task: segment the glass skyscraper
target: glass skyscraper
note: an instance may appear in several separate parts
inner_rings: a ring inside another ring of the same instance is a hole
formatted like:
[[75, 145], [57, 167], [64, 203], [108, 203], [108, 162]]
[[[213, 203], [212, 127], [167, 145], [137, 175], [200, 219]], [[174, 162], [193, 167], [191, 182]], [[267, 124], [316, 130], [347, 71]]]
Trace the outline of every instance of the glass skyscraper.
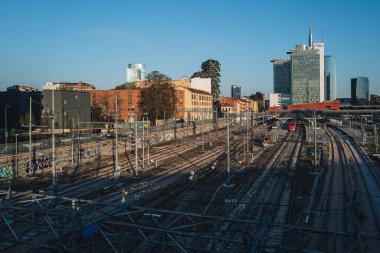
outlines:
[[288, 59], [274, 59], [271, 61], [273, 64], [273, 77], [274, 89], [274, 93], [289, 94], [291, 93], [291, 61]]
[[323, 70], [324, 60], [321, 61], [321, 54], [323, 54], [323, 51], [313, 47], [311, 48], [306, 48], [305, 45], [298, 45], [296, 49], [291, 52], [291, 88], [292, 104], [315, 103], [323, 101], [324, 97], [324, 82], [323, 77], [324, 75]]
[[128, 64], [126, 76], [126, 81], [129, 82], [140, 81], [144, 81], [145, 79], [145, 64]]
[[359, 77], [353, 78], [351, 80], [351, 101], [353, 105], [368, 105], [370, 100], [369, 87], [369, 80], [367, 77], [363, 77], [357, 76]]
[[324, 55], [325, 67], [324, 73], [325, 79], [325, 100], [328, 101], [336, 100], [336, 89], [337, 85], [336, 76], [336, 69], [335, 60], [334, 56], [330, 55], [326, 55], [325, 57]]
[[241, 98], [241, 86], [239, 85], [231, 85], [231, 97], [234, 98]]

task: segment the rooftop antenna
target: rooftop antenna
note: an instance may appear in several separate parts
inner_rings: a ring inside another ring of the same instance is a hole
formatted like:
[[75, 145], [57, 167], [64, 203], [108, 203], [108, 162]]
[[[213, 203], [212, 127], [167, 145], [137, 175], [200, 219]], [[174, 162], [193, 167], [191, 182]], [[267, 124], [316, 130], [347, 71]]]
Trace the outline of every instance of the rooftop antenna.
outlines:
[[324, 33], [322, 29], [322, 43], [324, 43]]
[[313, 43], [312, 38], [312, 17], [310, 17], [310, 21], [309, 32], [309, 47], [312, 47]]

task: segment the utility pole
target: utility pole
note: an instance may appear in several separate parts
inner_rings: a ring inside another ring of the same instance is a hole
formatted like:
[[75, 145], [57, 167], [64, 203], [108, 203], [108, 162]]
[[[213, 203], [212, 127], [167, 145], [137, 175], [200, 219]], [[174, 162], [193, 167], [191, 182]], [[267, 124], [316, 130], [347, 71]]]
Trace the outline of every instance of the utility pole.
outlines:
[[365, 146], [366, 140], [366, 133], [364, 127], [362, 130], [362, 140], [363, 144], [361, 145]]
[[78, 131], [78, 165], [80, 165], [81, 159], [81, 154], [80, 139], [80, 132], [79, 121], [79, 117], [78, 117], [77, 121], [78, 125], [77, 123]]
[[244, 137], [243, 142], [244, 140], [243, 154], [243, 160], [245, 163], [246, 151], [246, 147], [247, 143], [246, 138], [248, 137]]
[[143, 114], [142, 123], [142, 142], [141, 140], [142, 146], [142, 169], [144, 170], [145, 159], [144, 155], [145, 157], [145, 136], [144, 125], [145, 121], [144, 120], [145, 118]]
[[252, 152], [252, 157], [253, 155], [254, 147], [253, 143], [254, 129], [254, 113], [252, 110], [251, 117], [251, 131], [252, 129], [251, 134], [251, 144], [252, 150], [251, 148]]
[[134, 114], [134, 129], [135, 145], [135, 174], [137, 178], [138, 174], [138, 155], [137, 148], [138, 150], [137, 135], [137, 116], [135, 112]]
[[32, 97], [30, 97], [29, 102], [29, 173], [31, 172], [32, 164]]
[[164, 142], [165, 140], [165, 120], [166, 122], [165, 115], [165, 109], [164, 111], [164, 115], [163, 128], [163, 132]]
[[317, 169], [317, 150], [316, 135], [316, 130], [317, 126], [316, 119], [316, 112], [314, 109], [314, 168], [316, 173]]
[[262, 123], [264, 127], [265, 121], [265, 111], [263, 111], [262, 116], [263, 123]]
[[54, 90], [52, 90], [52, 187], [53, 195], [56, 196], [57, 194], [56, 175], [55, 156], [55, 103]]
[[74, 164], [74, 149], [75, 133], [75, 122], [73, 117], [72, 120], [72, 164]]
[[375, 145], [376, 153], [378, 153], [378, 134], [376, 124], [374, 126], [374, 131]]
[[114, 125], [115, 133], [115, 176], [115, 180], [116, 182], [120, 175], [120, 170], [118, 154], [118, 97], [116, 93], [115, 98], [115, 127]]
[[227, 174], [228, 172], [227, 179], [227, 183], [229, 186], [230, 182], [230, 134], [229, 117], [229, 113], [227, 113]]
[[204, 151], [204, 128], [203, 130], [204, 126], [204, 117], [203, 110], [201, 114], [202, 120], [201, 134], [202, 133], [201, 139], [202, 147], [202, 151]]
[[16, 148], [15, 146], [16, 150], [15, 149], [16, 153], [16, 159], [15, 163], [17, 164], [15, 164], [16, 168], [16, 173], [15, 173], [17, 177], [18, 173], [18, 147], [17, 136], [20, 134], [16, 134]]
[[176, 124], [176, 111], [174, 111], [174, 139], [177, 139], [176, 134], [176, 129], [177, 131]]
[[9, 108], [12, 106], [7, 106], [9, 105], [5, 106], [5, 140], [6, 148], [5, 146], [6, 154], [8, 153], [7, 137], [8, 139], [7, 121], [7, 108]]
[[[247, 112], [245, 116], [246, 126], [246, 152], [249, 152], [249, 148], [248, 135], [249, 130], [248, 125], [249, 116], [249, 112]], [[245, 159], [245, 154], [244, 157]]]

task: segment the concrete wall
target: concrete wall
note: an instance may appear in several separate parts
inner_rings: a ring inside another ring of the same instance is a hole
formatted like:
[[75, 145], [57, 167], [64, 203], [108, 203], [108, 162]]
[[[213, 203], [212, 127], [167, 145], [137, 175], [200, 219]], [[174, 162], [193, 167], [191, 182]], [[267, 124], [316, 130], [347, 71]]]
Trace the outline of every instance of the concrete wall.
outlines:
[[[12, 176], [21, 177], [38, 176], [44, 173], [51, 171], [52, 155], [52, 150], [36, 148], [33, 152], [32, 159], [32, 167], [29, 166], [29, 153], [25, 152], [18, 154], [17, 158], [13, 155], [4, 156], [0, 157], [0, 180], [12, 177]], [[113, 157], [114, 140], [112, 138], [111, 140], [107, 140], [82, 144], [80, 146], [80, 160], [82, 164], [94, 162], [99, 158], [104, 161]], [[71, 144], [61, 147], [56, 148], [55, 158], [57, 171], [64, 170], [69, 170], [76, 167], [79, 157], [77, 140], [73, 150]], [[150, 140], [151, 145], [157, 144], [164, 141], [169, 141], [174, 139], [174, 129], [166, 129], [165, 133], [162, 131], [154, 132], [147, 134], [145, 138]], [[193, 135], [193, 125], [182, 127], [176, 129], [176, 138], [178, 139]], [[118, 144], [119, 155], [131, 150], [131, 142], [120, 137]], [[202, 127], [198, 126], [195, 127], [196, 134], [213, 130], [214, 126], [210, 122]], [[218, 120], [218, 128], [226, 127], [226, 123], [222, 120]], [[138, 149], [142, 148], [141, 143], [141, 135], [137, 140]]]

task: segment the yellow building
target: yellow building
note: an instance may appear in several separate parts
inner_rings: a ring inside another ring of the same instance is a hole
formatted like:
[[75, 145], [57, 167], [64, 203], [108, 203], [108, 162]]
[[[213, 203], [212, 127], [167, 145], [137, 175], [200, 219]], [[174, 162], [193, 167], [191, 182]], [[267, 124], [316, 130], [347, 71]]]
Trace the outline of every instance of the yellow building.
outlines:
[[183, 105], [182, 114], [185, 121], [189, 120], [191, 121], [212, 119], [213, 108], [213, 104], [212, 95], [205, 91], [189, 88], [180, 87], [176, 87], [176, 90], [182, 90], [184, 95], [183, 101]]
[[254, 112], [258, 112], [259, 111], [258, 106], [258, 101], [253, 101], [252, 106], [252, 111]]
[[[212, 119], [213, 107], [213, 102], [211, 93], [201, 90], [191, 88], [191, 79], [187, 77], [183, 77], [177, 80], [171, 80], [176, 90], [177, 101], [176, 106], [176, 112], [175, 117], [178, 119], [183, 119], [186, 121], [190, 120], [191, 121]], [[140, 82], [135, 82], [136, 88], [144, 87], [144, 82], [138, 81]]]

